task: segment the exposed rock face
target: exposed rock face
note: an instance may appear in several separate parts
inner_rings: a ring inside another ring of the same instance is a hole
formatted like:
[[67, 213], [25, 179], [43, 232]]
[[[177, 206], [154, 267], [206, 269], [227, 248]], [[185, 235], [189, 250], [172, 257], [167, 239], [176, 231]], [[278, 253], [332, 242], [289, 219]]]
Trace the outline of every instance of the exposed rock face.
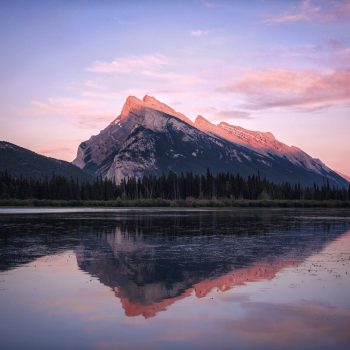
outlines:
[[274, 181], [286, 181], [305, 184], [322, 183], [327, 177], [331, 184], [342, 186], [347, 184], [346, 180], [324, 165], [321, 161], [314, 159], [301, 150], [295, 147], [290, 147], [277, 140], [271, 133], [252, 131], [222, 122], [217, 125], [211, 123], [199, 115], [194, 123], [185, 116], [147, 94], [142, 100], [132, 96], [127, 98], [120, 115], [109, 125], [97, 135], [82, 143], [79, 147], [76, 158], [73, 163], [84, 170], [119, 182], [125, 177], [166, 174], [170, 171], [179, 172], [191, 171], [195, 173], [205, 173], [208, 168], [214, 173], [221, 172], [239, 173], [244, 176], [259, 173]]
[[248, 130], [238, 126], [231, 125], [225, 122], [221, 122], [217, 125], [211, 123], [202, 116], [198, 116], [194, 125], [202, 131], [216, 135], [234, 143], [236, 143], [249, 148], [265, 156], [270, 157], [276, 156], [281, 158], [285, 158], [295, 165], [303, 167], [320, 175], [331, 172], [331, 169], [318, 159], [313, 158], [300, 149], [294, 146], [289, 146], [277, 140], [272, 133]]

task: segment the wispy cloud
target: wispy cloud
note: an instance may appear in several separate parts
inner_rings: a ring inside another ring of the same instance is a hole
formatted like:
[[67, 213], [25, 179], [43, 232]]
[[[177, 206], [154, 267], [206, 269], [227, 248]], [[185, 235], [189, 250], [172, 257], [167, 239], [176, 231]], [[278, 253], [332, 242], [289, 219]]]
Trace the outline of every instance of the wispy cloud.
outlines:
[[346, 45], [343, 41], [336, 39], [328, 39], [325, 44], [326, 47], [333, 51], [334, 50], [341, 50], [346, 49]]
[[258, 109], [278, 107], [291, 107], [311, 110], [333, 106], [350, 104], [350, 69], [344, 69], [327, 72], [312, 70], [306, 70], [271, 69], [267, 70], [254, 70], [247, 73], [239, 80], [220, 89], [221, 92], [236, 93], [244, 95], [248, 101], [243, 107], [251, 109]]
[[119, 93], [113, 92], [109, 92], [91, 91], [85, 91], [81, 93], [81, 96], [90, 98], [103, 99], [107, 99], [114, 100], [117, 98], [118, 94]]
[[198, 30], [194, 30], [190, 32], [191, 36], [198, 37], [207, 35], [209, 32], [209, 30], [205, 30], [197, 29]]
[[217, 1], [209, 0], [205, 0], [203, 1], [202, 2], [202, 3], [205, 7], [210, 8], [216, 7], [218, 3]]
[[[81, 96], [88, 99], [85, 100], [87, 101], [93, 105], [96, 106], [100, 105], [104, 105], [105, 101], [102, 100], [108, 100], [115, 101], [120, 97], [125, 98], [130, 95], [134, 96], [141, 96], [145, 94], [145, 90], [137, 89], [125, 89], [121, 90], [113, 89], [115, 90], [102, 91], [98, 91], [90, 90], [81, 92]], [[96, 99], [96, 101], [95, 102], [91, 99]]]
[[201, 2], [204, 7], [210, 10], [210, 9], [221, 8], [227, 7], [231, 5], [232, 6], [233, 1], [219, 0], [202, 0]]
[[74, 116], [86, 115], [90, 111], [95, 110], [101, 106], [97, 105], [93, 101], [82, 99], [71, 98], [65, 97], [51, 97], [43, 101], [37, 100], [31, 101], [31, 105], [38, 108], [38, 111], [41, 111], [45, 113], [49, 112], [55, 114], [59, 115]]
[[105, 90], [106, 88], [106, 86], [99, 83], [95, 81], [91, 80], [87, 80], [84, 84], [85, 87], [92, 89], [101, 90]]
[[324, 1], [326, 0], [303, 0], [298, 3], [291, 6], [287, 11], [267, 16], [264, 18], [263, 22], [267, 24], [284, 24], [300, 22], [319, 21], [330, 21], [340, 19], [350, 19], [350, 2], [346, 0]]
[[250, 119], [251, 117], [251, 113], [246, 111], [236, 110], [221, 110], [223, 111], [219, 111], [215, 114], [219, 117], [225, 119]]
[[145, 69], [152, 69], [161, 67], [169, 64], [170, 62], [169, 58], [160, 54], [151, 54], [147, 55], [138, 55], [140, 56], [133, 55], [117, 58], [111, 61], [96, 61], [90, 66], [85, 69], [90, 72], [99, 73], [104, 73], [108, 74], [115, 73], [129, 73]]
[[330, 60], [332, 64], [343, 67], [349, 67], [350, 57], [350, 47], [349, 47], [342, 49], [334, 52], [330, 57]]
[[187, 92], [187, 91], [183, 89], [173, 88], [166, 88], [164, 89], [159, 89], [154, 91], [155, 94], [183, 94]]
[[[119, 74], [136, 74], [156, 80], [161, 83], [181, 85], [192, 85], [200, 82], [202, 80], [193, 74], [179, 73], [167, 69], [169, 65], [176, 65], [170, 58], [160, 54], [154, 54], [152, 55], [128, 56], [115, 59], [115, 60], [108, 62], [97, 61], [90, 66], [86, 68], [89, 72], [112, 74], [118, 75]], [[98, 93], [89, 91], [84, 93], [84, 96], [94, 97], [109, 98], [111, 97], [110, 93], [106, 94]], [[93, 81], [88, 81], [88, 84], [91, 89], [98, 89], [98, 85]]]
[[35, 100], [31, 101], [31, 105], [28, 113], [38, 116], [42, 116], [48, 118], [66, 118], [84, 127], [98, 127], [105, 126], [106, 123], [112, 121], [114, 117], [111, 111], [113, 110], [111, 106], [99, 100], [95, 100], [61, 97], [52, 97], [45, 100]]
[[185, 74], [170, 72], [159, 72], [148, 70], [146, 70], [141, 72], [143, 75], [149, 77], [158, 79], [169, 84], [182, 85], [191, 85], [199, 83], [201, 79], [194, 75], [190, 74]]

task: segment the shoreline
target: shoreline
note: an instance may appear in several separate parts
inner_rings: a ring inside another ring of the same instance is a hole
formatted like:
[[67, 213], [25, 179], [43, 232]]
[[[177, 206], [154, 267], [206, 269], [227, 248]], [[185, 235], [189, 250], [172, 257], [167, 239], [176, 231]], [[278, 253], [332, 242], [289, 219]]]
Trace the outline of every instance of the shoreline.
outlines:
[[115, 208], [141, 208], [148, 207], [189, 208], [203, 207], [216, 208], [235, 207], [268, 208], [350, 208], [350, 201], [328, 200], [242, 200], [220, 199], [198, 199], [176, 200], [154, 199], [130, 200], [123, 200], [97, 201], [89, 200], [85, 201], [81, 200], [47, 200], [31, 199], [27, 200], [15, 199], [2, 199], [0, 202], [0, 207], [56, 207], [60, 208], [69, 207], [83, 208], [90, 207]]

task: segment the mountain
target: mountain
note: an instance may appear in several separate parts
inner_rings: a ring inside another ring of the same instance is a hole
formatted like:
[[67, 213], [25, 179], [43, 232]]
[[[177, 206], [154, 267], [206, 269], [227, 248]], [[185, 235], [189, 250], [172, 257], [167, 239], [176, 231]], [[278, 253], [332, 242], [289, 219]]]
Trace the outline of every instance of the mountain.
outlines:
[[350, 183], [350, 176], [344, 174], [338, 171], [338, 173], [339, 175]]
[[173, 171], [178, 173], [189, 171], [196, 173], [205, 173], [208, 168], [214, 173], [223, 172], [239, 173], [244, 176], [260, 173], [273, 181], [279, 182], [286, 181], [293, 183], [300, 183], [304, 185], [321, 184], [327, 179], [331, 185], [347, 186], [348, 182], [320, 161], [315, 159], [296, 147], [290, 147], [279, 141], [270, 133], [251, 131], [222, 122], [217, 125], [211, 123], [200, 115], [194, 123], [184, 115], [152, 97], [146, 95], [142, 100], [132, 96], [127, 98], [120, 115], [102, 131], [88, 140], [80, 144], [74, 164], [85, 171], [120, 182], [122, 178], [135, 176], [139, 177], [152, 174], [159, 175]]
[[51, 177], [53, 173], [67, 177], [71, 177], [75, 179], [86, 180], [92, 179], [91, 175], [86, 173], [71, 163], [53, 158], [43, 156], [29, 150], [5, 141], [0, 141], [0, 171], [8, 170], [8, 173], [14, 176], [21, 176], [35, 178]]
[[335, 173], [322, 162], [318, 159], [313, 158], [300, 149], [294, 146], [289, 146], [277, 140], [272, 133], [268, 132], [253, 131], [249, 130], [223, 122], [221, 122], [217, 125], [211, 123], [202, 116], [198, 116], [195, 121], [195, 126], [206, 133], [218, 136], [232, 142], [246, 147], [268, 158], [277, 158], [286, 159], [293, 164], [318, 174], [325, 177], [332, 177]]

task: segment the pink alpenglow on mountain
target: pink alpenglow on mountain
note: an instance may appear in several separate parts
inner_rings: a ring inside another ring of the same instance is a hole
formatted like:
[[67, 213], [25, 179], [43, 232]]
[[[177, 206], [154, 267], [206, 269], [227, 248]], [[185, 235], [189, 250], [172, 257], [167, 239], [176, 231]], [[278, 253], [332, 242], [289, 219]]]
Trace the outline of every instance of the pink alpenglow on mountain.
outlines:
[[189, 118], [151, 96], [146, 95], [142, 100], [132, 96], [128, 97], [119, 116], [97, 135], [80, 144], [74, 164], [88, 172], [119, 182], [126, 177], [141, 177], [145, 175], [158, 175], [165, 174], [171, 171], [178, 173], [190, 171], [199, 174], [203, 174], [209, 169], [214, 173], [223, 172], [238, 173], [244, 176], [259, 174], [273, 181], [296, 183], [311, 185], [315, 183], [321, 184], [328, 180], [331, 185], [340, 186], [347, 186], [348, 182], [342, 177], [319, 160], [313, 158], [299, 148], [287, 145], [276, 139], [272, 133], [249, 130], [223, 122], [216, 125], [211, 123], [202, 116], [198, 116], [193, 124]]
[[300, 149], [294, 146], [289, 146], [277, 140], [272, 133], [268, 132], [253, 131], [245, 129], [239, 126], [231, 125], [225, 122], [221, 122], [217, 125], [213, 124], [203, 117], [202, 116], [198, 116], [195, 121], [195, 126], [207, 133], [211, 133], [227, 140], [231, 142], [236, 143], [249, 148], [257, 152], [267, 156], [273, 156], [284, 157], [294, 164], [302, 166], [310, 170], [321, 174], [323, 170], [330, 171], [330, 169], [323, 163], [319, 160], [311, 157]]
[[139, 111], [140, 109], [144, 109], [146, 108], [151, 109], [171, 115], [175, 116], [189, 124], [193, 125], [192, 121], [184, 115], [176, 111], [170, 107], [151, 96], [145, 95], [142, 100], [138, 99], [138, 98], [133, 96], [129, 96], [126, 101], [121, 112], [120, 117], [122, 119], [128, 116], [130, 113]]

